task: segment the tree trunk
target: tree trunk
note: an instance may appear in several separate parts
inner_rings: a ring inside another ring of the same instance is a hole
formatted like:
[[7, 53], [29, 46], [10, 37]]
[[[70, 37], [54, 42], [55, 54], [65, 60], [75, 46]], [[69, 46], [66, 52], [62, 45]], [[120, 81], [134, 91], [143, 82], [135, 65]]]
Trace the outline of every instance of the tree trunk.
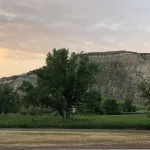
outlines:
[[0, 116], [2, 113], [2, 107], [0, 107]]
[[70, 111], [66, 111], [66, 119], [69, 120], [70, 118]]
[[64, 119], [64, 114], [61, 108], [60, 110], [59, 108], [58, 112], [60, 116]]

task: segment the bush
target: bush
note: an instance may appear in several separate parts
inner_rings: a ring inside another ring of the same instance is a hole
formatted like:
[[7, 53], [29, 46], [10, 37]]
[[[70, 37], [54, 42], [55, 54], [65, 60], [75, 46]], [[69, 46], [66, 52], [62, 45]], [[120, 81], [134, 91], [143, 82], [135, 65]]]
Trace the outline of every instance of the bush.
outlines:
[[27, 115], [29, 114], [25, 111], [20, 111], [20, 115]]
[[107, 98], [103, 100], [102, 103], [102, 107], [105, 114], [110, 115], [114, 115], [121, 114], [122, 109], [117, 100], [112, 98], [112, 99]]
[[100, 104], [101, 106], [101, 102], [102, 100], [100, 92], [96, 91], [91, 91], [87, 93], [86, 94], [85, 100], [86, 99], [84, 103], [77, 108], [77, 112], [84, 114], [102, 114], [102, 110]]
[[150, 118], [150, 112], [148, 112], [147, 115], [148, 118]]
[[126, 99], [122, 105], [123, 111], [124, 112], [136, 112], [136, 107], [137, 106], [133, 105], [133, 100], [127, 99]]

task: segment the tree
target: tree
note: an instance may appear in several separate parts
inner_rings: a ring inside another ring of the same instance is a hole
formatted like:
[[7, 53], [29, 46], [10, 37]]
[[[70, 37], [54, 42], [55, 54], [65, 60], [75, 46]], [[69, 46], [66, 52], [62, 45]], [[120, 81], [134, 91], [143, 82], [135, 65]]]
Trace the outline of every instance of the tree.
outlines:
[[105, 114], [110, 115], [120, 114], [121, 112], [121, 108], [119, 104], [116, 99], [111, 98], [113, 99], [105, 98], [107, 99], [103, 99], [102, 103], [102, 107], [105, 113]]
[[0, 85], [0, 114], [3, 113], [5, 114], [10, 113], [17, 113], [19, 110], [19, 97], [17, 93], [17, 92], [14, 91], [13, 88], [12, 88], [7, 85]]
[[150, 110], [150, 83], [145, 79], [142, 81], [141, 82], [139, 86], [139, 88], [141, 93], [140, 93], [142, 98], [146, 101], [145, 102], [146, 106], [148, 106], [148, 110]]
[[23, 93], [23, 97], [22, 95], [23, 105], [24, 103], [25, 107], [30, 107], [31, 106], [34, 111], [34, 109], [37, 105], [38, 107], [39, 102], [38, 101], [38, 92], [37, 87], [34, 87], [31, 83], [27, 81], [23, 81], [22, 85], [19, 87], [19, 91], [20, 89]]
[[66, 49], [61, 49], [57, 50], [55, 49], [54, 48], [53, 53], [54, 54], [48, 53], [46, 61], [46, 66], [37, 71], [38, 79], [38, 85], [40, 88], [45, 90], [45, 99], [50, 106], [60, 114], [62, 118], [70, 119], [70, 114], [73, 108], [77, 108], [82, 105], [85, 101], [86, 94], [90, 91], [93, 90], [94, 85], [96, 81], [96, 77], [99, 71], [99, 66], [95, 63], [90, 61], [87, 55], [82, 53], [79, 54], [73, 53], [69, 56], [69, 51]]
[[135, 112], [136, 110], [136, 108], [133, 104], [133, 100], [129, 99], [125, 99], [125, 100], [122, 105], [123, 109], [123, 112]]

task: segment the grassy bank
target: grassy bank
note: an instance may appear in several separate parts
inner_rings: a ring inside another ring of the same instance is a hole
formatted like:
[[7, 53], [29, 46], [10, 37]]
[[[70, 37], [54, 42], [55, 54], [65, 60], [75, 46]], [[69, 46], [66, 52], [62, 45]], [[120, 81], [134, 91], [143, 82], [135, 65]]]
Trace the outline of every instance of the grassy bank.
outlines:
[[104, 116], [96, 115], [89, 115], [85, 116], [82, 115], [78, 116], [74, 116], [73, 119], [66, 121], [68, 120], [62, 120], [61, 118], [57, 117], [50, 115], [52, 116], [0, 116], [0, 128], [55, 128], [74, 129], [146, 129], [144, 130], [150, 129], [150, 118], [147, 118], [146, 115], [121, 115], [117, 116], [111, 115], [113, 116], [108, 116], [102, 115]]

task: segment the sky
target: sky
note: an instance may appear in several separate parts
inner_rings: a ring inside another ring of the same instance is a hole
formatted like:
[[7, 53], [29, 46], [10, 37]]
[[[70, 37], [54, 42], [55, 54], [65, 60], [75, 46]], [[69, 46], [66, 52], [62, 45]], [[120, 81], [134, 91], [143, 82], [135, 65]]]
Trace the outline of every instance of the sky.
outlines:
[[14, 75], [24, 73], [40, 67], [44, 65], [47, 52], [52, 52], [53, 48], [69, 48], [70, 52], [98, 52], [122, 50], [147, 53], [150, 52], [150, 0], [0, 0], [0, 77]]

